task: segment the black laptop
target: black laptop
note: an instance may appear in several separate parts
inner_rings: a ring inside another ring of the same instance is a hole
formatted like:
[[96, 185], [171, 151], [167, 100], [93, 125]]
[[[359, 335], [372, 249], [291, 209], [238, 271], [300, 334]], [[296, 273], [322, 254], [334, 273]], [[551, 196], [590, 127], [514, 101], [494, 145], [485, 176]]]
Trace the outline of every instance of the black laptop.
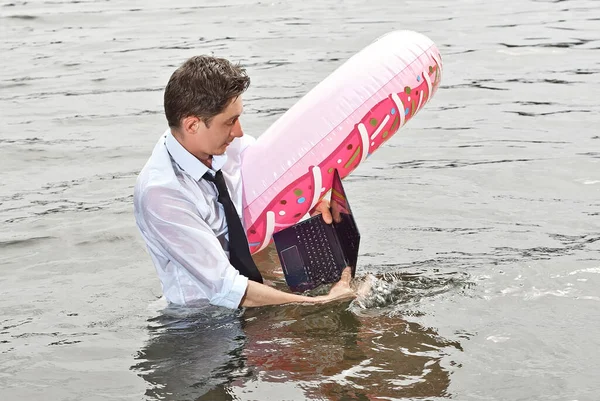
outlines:
[[337, 168], [334, 172], [331, 195], [331, 212], [334, 220], [332, 224], [325, 223], [321, 215], [314, 216], [276, 233], [273, 237], [288, 287], [295, 292], [302, 292], [313, 289], [321, 285], [339, 281], [341, 273], [346, 266], [350, 266], [352, 271], [352, 277], [355, 276], [360, 239], [360, 235], [349, 205]]

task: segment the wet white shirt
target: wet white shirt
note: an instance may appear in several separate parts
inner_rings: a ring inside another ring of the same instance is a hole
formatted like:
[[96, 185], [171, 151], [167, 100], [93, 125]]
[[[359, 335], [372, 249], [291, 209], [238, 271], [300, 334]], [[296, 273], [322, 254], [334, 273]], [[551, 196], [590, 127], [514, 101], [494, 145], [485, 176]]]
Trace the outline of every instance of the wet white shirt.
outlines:
[[229, 263], [227, 226], [223, 207], [217, 200], [218, 194], [215, 185], [201, 177], [208, 171], [214, 172], [221, 169], [238, 213], [242, 212], [242, 187], [240, 167], [240, 155], [245, 148], [256, 140], [247, 135], [234, 139], [223, 156], [213, 156], [212, 171], [184, 148], [168, 130], [159, 140], [146, 164], [138, 176], [134, 192], [134, 214], [137, 225], [145, 242], [161, 282], [164, 296], [171, 304], [188, 305], [203, 301], [230, 308], [238, 308], [246, 290], [248, 279], [241, 274]]

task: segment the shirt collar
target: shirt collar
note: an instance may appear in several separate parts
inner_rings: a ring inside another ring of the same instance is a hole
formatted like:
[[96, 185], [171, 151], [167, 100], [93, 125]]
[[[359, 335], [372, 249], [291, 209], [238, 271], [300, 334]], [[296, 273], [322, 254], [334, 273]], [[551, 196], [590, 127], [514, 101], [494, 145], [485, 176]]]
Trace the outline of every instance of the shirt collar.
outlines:
[[[173, 159], [179, 166], [183, 170], [191, 176], [194, 180], [199, 181], [209, 169], [208, 167], [189, 152], [180, 144], [170, 131], [166, 134], [165, 146]], [[213, 171], [218, 171], [223, 167], [227, 160], [227, 154], [217, 155], [213, 156], [212, 167]]]

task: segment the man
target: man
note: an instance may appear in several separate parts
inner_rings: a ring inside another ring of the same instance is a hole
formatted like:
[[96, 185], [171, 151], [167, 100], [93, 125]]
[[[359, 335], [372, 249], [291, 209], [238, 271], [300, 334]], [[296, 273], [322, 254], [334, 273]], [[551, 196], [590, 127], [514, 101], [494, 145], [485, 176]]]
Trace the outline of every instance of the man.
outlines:
[[[189, 59], [172, 74], [164, 92], [164, 109], [169, 128], [155, 146], [151, 156], [140, 173], [134, 190], [134, 212], [137, 224], [160, 278], [165, 298], [172, 304], [187, 305], [200, 301], [231, 308], [281, 304], [294, 302], [307, 303], [323, 302], [353, 296], [349, 285], [350, 269], [345, 269], [339, 282], [332, 287], [327, 296], [308, 297], [280, 291], [262, 283], [262, 278], [250, 255], [247, 241], [240, 219], [242, 208], [241, 152], [254, 142], [253, 138], [243, 134], [240, 119], [243, 109], [242, 95], [249, 86], [250, 80], [243, 68], [233, 65], [225, 59], [198, 55]], [[330, 223], [332, 218], [326, 201], [315, 207], [314, 213], [321, 213], [326, 222]]]

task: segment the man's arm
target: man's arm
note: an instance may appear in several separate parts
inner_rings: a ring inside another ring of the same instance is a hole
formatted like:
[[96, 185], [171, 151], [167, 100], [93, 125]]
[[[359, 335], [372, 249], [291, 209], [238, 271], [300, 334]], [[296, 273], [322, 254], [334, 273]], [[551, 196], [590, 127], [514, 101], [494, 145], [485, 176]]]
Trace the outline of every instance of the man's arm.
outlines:
[[210, 303], [231, 308], [242, 306], [248, 307], [289, 303], [309, 303], [324, 302], [352, 295], [348, 282], [341, 280], [338, 286], [334, 286], [327, 296], [307, 297], [280, 291], [266, 285], [250, 281], [239, 273], [230, 263], [220, 243], [209, 226], [198, 214], [195, 206], [181, 196], [178, 191], [162, 188], [153, 188], [143, 195], [143, 215], [149, 231], [172, 261], [186, 269], [198, 282], [207, 295]]
[[140, 209], [143, 221], [142, 228], [148, 232], [145, 236], [150, 238], [150, 245], [160, 249], [167, 257], [172, 264], [186, 270], [195, 282], [198, 289], [211, 304], [232, 308], [237, 308], [246, 291], [248, 279], [240, 274], [229, 262], [221, 243], [209, 225], [199, 215], [197, 207], [177, 190], [163, 187], [149, 187], [140, 197]]
[[246, 293], [240, 305], [246, 307], [250, 307], [270, 305], [290, 303], [321, 303], [350, 298], [355, 295], [350, 287], [351, 271], [349, 267], [342, 272], [340, 280], [333, 286], [328, 294], [323, 296], [308, 297], [284, 292], [278, 290], [260, 283], [249, 281]]

